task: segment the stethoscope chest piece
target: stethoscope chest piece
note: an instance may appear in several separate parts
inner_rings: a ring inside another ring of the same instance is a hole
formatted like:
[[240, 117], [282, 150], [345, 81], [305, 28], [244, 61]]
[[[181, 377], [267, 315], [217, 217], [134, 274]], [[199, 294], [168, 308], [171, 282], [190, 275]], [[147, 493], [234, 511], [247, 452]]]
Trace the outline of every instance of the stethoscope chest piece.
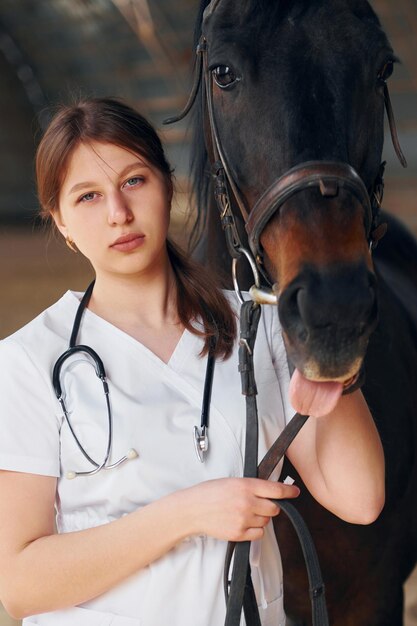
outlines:
[[196, 453], [199, 460], [203, 463], [205, 459], [204, 458], [205, 453], [208, 451], [209, 442], [208, 438], [207, 427], [205, 426], [202, 427], [201, 430], [196, 426], [194, 426], [194, 432], [193, 430], [194, 438], [194, 444]]

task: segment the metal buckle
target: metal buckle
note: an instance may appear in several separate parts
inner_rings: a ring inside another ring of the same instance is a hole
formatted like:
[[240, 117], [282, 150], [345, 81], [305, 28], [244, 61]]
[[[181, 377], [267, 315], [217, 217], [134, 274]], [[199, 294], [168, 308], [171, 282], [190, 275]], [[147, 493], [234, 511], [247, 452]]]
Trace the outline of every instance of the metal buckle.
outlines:
[[[261, 286], [259, 272], [254, 258], [249, 250], [243, 247], [239, 247], [237, 251], [245, 256], [251, 267], [254, 279], [254, 285], [249, 290], [250, 298], [257, 304], [261, 304], [278, 305], [278, 297], [274, 290], [268, 290]], [[232, 258], [232, 275], [235, 292], [241, 305], [243, 304], [244, 299], [239, 286], [237, 276], [237, 266], [238, 258]]]

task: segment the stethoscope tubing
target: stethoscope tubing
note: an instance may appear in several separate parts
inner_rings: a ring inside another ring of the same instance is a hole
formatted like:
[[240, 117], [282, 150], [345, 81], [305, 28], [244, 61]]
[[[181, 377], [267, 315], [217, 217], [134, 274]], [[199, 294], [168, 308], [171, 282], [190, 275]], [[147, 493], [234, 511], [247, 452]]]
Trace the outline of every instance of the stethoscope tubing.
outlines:
[[[69, 347], [57, 360], [54, 365], [52, 376], [52, 382], [56, 397], [62, 409], [66, 423], [80, 451], [85, 458], [95, 468], [89, 471], [83, 471], [77, 472], [72, 470], [66, 473], [67, 478], [72, 479], [78, 476], [93, 476], [103, 469], [107, 470], [117, 467], [126, 461], [138, 457], [137, 452], [132, 448], [122, 457], [117, 461], [111, 464], [107, 464], [110, 457], [113, 437], [113, 424], [109, 390], [105, 368], [103, 362], [95, 350], [88, 346], [83, 344], [76, 345], [77, 338], [83, 313], [88, 304], [94, 285], [94, 280], [87, 289], [81, 300], [77, 310], [71, 334]], [[72, 356], [78, 353], [87, 354], [90, 358], [91, 362], [95, 369], [96, 374], [102, 383], [107, 409], [108, 432], [106, 450], [102, 463], [97, 463], [87, 452], [78, 437], [71, 422], [63, 393], [60, 376], [63, 365]]]
[[[103, 470], [109, 470], [117, 467], [126, 461], [136, 458], [138, 454], [134, 448], [129, 449], [125, 455], [112, 464], [108, 464], [111, 452], [113, 437], [113, 422], [106, 371], [102, 360], [94, 349], [84, 344], [77, 344], [77, 338], [83, 314], [90, 300], [95, 281], [91, 281], [80, 302], [75, 316], [68, 349], [58, 358], [53, 367], [52, 382], [56, 397], [62, 409], [65, 420], [77, 446], [84, 457], [95, 469], [88, 471], [70, 471], [65, 474], [67, 478], [72, 479], [78, 476], [92, 476]], [[76, 433], [71, 422], [61, 383], [61, 375], [62, 367], [68, 359], [78, 353], [87, 354], [90, 358], [91, 363], [94, 367], [97, 376], [101, 381], [106, 402], [108, 425], [108, 433], [106, 451], [103, 461], [99, 464], [88, 454]], [[201, 429], [194, 425], [193, 432], [194, 445], [198, 459], [203, 463], [208, 449], [208, 427], [212, 387], [215, 362], [214, 352], [217, 339], [213, 338], [208, 355], [204, 387], [201, 417]]]

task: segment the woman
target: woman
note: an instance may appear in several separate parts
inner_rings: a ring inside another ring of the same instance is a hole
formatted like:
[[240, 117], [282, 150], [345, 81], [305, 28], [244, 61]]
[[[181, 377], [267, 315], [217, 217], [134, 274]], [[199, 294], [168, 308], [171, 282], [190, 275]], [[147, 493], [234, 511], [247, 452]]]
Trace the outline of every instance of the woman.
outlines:
[[[69, 246], [87, 256], [95, 271], [95, 284], [80, 305], [81, 295], [68, 292], [54, 305], [1, 344], [0, 479], [0, 562], [8, 565], [0, 572], [0, 599], [13, 617], [24, 618], [24, 625], [69, 625], [159, 626], [167, 621], [183, 626], [219, 626], [224, 620], [225, 610], [222, 592], [222, 569], [227, 541], [253, 540], [252, 573], [263, 624], [284, 623], [280, 561], [270, 520], [280, 511], [269, 499], [297, 497], [299, 488], [281, 483], [242, 478], [245, 404], [240, 392], [235, 335], [236, 298], [217, 290], [204, 270], [188, 261], [167, 239], [172, 188], [171, 172], [156, 133], [142, 117], [122, 103], [109, 99], [95, 99], [62, 109], [53, 119], [37, 151], [37, 176], [39, 197], [44, 214], [51, 216]], [[296, 409], [314, 414], [287, 453], [313, 495], [330, 510], [349, 522], [369, 523], [378, 516], [384, 501], [384, 462], [379, 438], [360, 391], [341, 397], [340, 385], [310, 385], [298, 375], [291, 389], [292, 408], [289, 403], [286, 358], [274, 307], [263, 310], [254, 357], [259, 396], [261, 457]], [[199, 422], [209, 351], [215, 358], [209, 428], [210, 444], [201, 463], [193, 433]], [[110, 410], [113, 421], [111, 452], [106, 456]], [[71, 337], [72, 346], [89, 346], [66, 354]], [[103, 362], [108, 380], [100, 369], [95, 352]], [[117, 467], [97, 469], [120, 461]]]

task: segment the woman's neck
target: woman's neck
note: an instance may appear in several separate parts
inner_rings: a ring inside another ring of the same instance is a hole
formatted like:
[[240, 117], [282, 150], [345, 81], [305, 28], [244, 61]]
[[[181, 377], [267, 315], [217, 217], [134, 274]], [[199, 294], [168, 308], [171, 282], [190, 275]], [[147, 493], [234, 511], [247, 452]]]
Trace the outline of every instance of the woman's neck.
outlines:
[[167, 258], [166, 264], [152, 275], [148, 273], [137, 276], [129, 275], [113, 275], [98, 273], [90, 302], [88, 307], [91, 311], [126, 333], [145, 346], [164, 362], [168, 363], [180, 339], [184, 329], [178, 318], [177, 303], [177, 292], [175, 278], [171, 264]]
[[175, 278], [171, 264], [168, 259], [162, 267], [151, 273], [136, 275], [118, 275], [98, 273], [90, 302], [88, 308], [98, 315], [129, 333], [136, 335], [136, 330], [145, 329], [150, 331], [164, 329], [168, 326], [179, 326], [177, 307], [177, 294]]

